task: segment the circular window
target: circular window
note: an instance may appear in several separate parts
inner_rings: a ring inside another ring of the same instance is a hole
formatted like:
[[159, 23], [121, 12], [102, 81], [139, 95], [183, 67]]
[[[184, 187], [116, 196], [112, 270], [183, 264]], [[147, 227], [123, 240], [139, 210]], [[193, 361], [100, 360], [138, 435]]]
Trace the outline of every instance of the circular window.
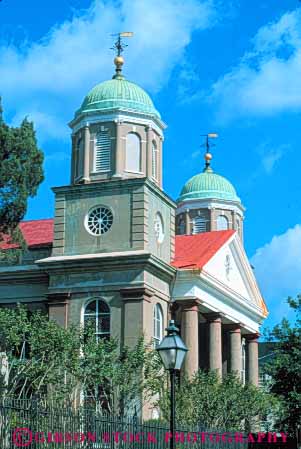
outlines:
[[155, 217], [154, 226], [155, 233], [158, 243], [162, 243], [164, 239], [164, 229], [163, 220], [160, 214], [158, 212]]
[[86, 217], [85, 222], [85, 226], [89, 233], [96, 236], [101, 235], [107, 232], [111, 228], [113, 221], [113, 215], [111, 211], [105, 207], [99, 206], [94, 208], [90, 211]]

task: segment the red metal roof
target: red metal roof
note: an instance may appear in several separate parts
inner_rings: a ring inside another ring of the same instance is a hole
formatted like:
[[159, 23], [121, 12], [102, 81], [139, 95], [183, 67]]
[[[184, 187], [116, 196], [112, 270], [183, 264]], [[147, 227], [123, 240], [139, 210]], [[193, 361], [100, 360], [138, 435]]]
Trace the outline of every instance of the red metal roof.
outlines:
[[[54, 219], [42, 219], [38, 220], [24, 221], [20, 223], [19, 227], [22, 233], [24, 239], [26, 243], [29, 248], [48, 246], [52, 244], [53, 240], [53, 227]], [[3, 241], [0, 245], [0, 249], [11, 249], [19, 247], [17, 244], [10, 242], [8, 236], [3, 236]]]
[[[175, 259], [170, 264], [177, 268], [195, 269], [201, 269], [236, 231], [231, 230], [226, 231], [215, 231], [191, 235], [176, 236], [175, 253]], [[40, 220], [22, 221], [19, 226], [26, 243], [29, 248], [48, 246], [52, 244], [53, 240], [53, 229], [54, 219], [44, 219]], [[10, 242], [7, 236], [4, 236], [3, 241], [0, 245], [0, 249], [9, 249], [16, 248], [19, 246]]]
[[204, 266], [213, 256], [229, 239], [235, 232], [234, 230], [228, 230], [224, 231], [214, 231], [202, 233], [194, 235], [180, 235], [176, 236], [175, 249], [175, 259], [170, 264], [177, 268], [196, 269], [202, 269]]

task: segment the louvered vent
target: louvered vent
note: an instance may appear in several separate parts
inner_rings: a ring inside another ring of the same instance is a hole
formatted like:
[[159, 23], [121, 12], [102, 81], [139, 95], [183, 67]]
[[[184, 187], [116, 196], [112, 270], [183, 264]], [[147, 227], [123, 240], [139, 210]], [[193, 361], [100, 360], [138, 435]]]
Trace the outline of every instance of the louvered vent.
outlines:
[[111, 140], [108, 131], [103, 131], [97, 134], [96, 144], [95, 159], [95, 171], [98, 172], [111, 171]]
[[208, 231], [207, 230], [206, 219], [203, 217], [197, 216], [199, 217], [195, 217], [195, 218], [193, 221], [193, 234], [197, 234]]

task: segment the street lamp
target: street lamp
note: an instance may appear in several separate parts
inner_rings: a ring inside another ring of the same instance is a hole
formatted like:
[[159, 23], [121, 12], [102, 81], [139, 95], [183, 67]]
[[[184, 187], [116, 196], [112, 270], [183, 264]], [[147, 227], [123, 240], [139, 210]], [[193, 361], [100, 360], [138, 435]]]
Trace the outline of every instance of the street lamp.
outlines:
[[170, 384], [171, 388], [170, 395], [170, 431], [171, 435], [170, 444], [170, 449], [174, 449], [175, 447], [174, 433], [175, 429], [175, 377], [176, 371], [180, 370], [185, 356], [188, 349], [179, 335], [179, 329], [175, 325], [174, 320], [170, 320], [168, 328], [166, 330], [167, 334], [156, 349], [159, 353], [163, 363], [165, 369], [169, 371], [170, 375]]

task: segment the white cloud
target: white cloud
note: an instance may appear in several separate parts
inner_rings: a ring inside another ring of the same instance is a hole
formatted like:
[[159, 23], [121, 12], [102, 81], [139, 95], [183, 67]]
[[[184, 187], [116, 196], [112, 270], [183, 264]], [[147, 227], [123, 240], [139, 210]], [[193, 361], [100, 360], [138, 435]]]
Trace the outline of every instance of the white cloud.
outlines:
[[270, 242], [258, 249], [250, 261], [255, 268], [255, 274], [267, 303], [268, 307], [273, 318], [279, 322], [283, 316], [279, 312], [288, 313], [288, 307], [283, 307], [283, 300], [289, 296], [295, 296], [301, 292], [301, 225], [297, 224], [294, 228], [289, 229], [283, 234], [278, 236], [274, 236]]
[[10, 123], [11, 126], [19, 126], [21, 121], [26, 117], [29, 120], [34, 122], [35, 129], [37, 132], [37, 137], [40, 145], [42, 144], [50, 139], [52, 140], [69, 141], [70, 137], [70, 130], [66, 124], [60, 120], [59, 116], [52, 114], [48, 114], [47, 112], [36, 110], [36, 106], [32, 106], [28, 105], [27, 108], [23, 108], [19, 110], [13, 117]]
[[113, 75], [113, 52], [109, 50], [112, 43], [111, 33], [122, 30], [134, 31], [134, 37], [130, 41], [126, 54], [125, 74], [151, 91], [159, 90], [168, 80], [175, 65], [180, 63], [193, 32], [208, 27], [215, 11], [211, 0], [164, 0], [120, 0], [122, 2], [94, 0], [88, 10], [81, 11], [70, 20], [54, 26], [40, 42], [28, 42], [16, 47], [12, 44], [2, 45], [0, 51], [1, 94], [4, 98], [4, 108], [13, 114], [23, 110], [36, 119], [38, 128], [44, 128], [45, 138], [59, 137], [64, 133], [58, 125], [58, 121], [71, 119], [75, 109], [79, 107], [83, 97], [93, 85]]
[[260, 176], [263, 169], [263, 171], [268, 175], [272, 174], [276, 167], [278, 163], [282, 158], [290, 150], [290, 146], [286, 144], [275, 146], [268, 142], [262, 142], [257, 149], [257, 151], [261, 159], [261, 165], [260, 169], [255, 172], [255, 177]]
[[269, 24], [259, 29], [252, 42], [252, 50], [244, 55], [239, 64], [213, 84], [210, 99], [217, 104], [217, 109], [220, 116], [226, 120], [243, 114], [248, 115], [272, 115], [284, 111], [301, 111], [301, 91], [300, 87], [301, 71], [301, 9], [299, 8], [294, 11], [285, 13], [277, 22]]
[[279, 147], [280, 148], [273, 149], [268, 152], [263, 158], [262, 160], [262, 164], [264, 169], [267, 174], [271, 174], [275, 167], [277, 163], [282, 157], [284, 153], [283, 149]]

